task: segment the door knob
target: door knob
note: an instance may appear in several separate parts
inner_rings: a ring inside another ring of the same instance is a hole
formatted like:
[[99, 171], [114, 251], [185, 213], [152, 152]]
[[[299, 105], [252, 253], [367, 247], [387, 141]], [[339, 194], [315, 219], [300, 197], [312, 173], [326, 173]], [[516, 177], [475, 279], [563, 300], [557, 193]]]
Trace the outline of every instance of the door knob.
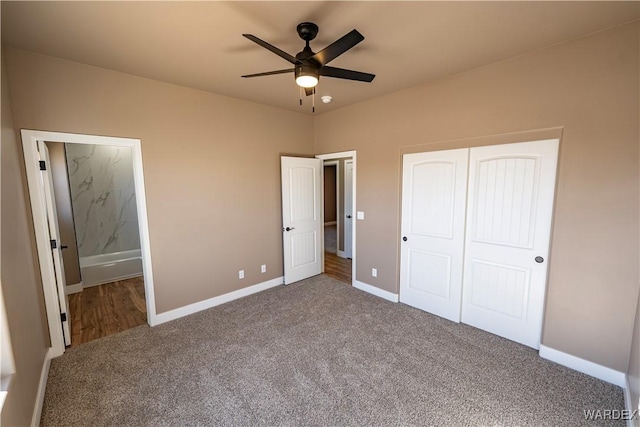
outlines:
[[294, 227], [287, 227], [286, 226], [285, 231], [290, 231], [296, 228]]
[[63, 245], [59, 248], [63, 249], [67, 249], [69, 247], [67, 245]]
[[403, 236], [402, 240], [406, 242], [408, 239], [406, 236]]
[[352, 215], [347, 215], [346, 218], [351, 219], [352, 217]]
[[535, 261], [538, 263], [540, 263], [544, 262], [544, 258], [540, 256], [536, 256], [538, 257], [535, 257]]

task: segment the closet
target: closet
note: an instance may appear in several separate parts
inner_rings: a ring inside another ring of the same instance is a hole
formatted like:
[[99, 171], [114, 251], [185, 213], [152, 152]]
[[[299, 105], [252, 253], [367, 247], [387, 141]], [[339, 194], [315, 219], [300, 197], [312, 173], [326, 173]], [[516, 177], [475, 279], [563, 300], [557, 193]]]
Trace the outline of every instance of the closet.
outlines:
[[410, 154], [403, 155], [400, 292], [401, 302], [456, 322], [462, 322], [534, 348], [539, 348], [548, 268], [548, 258], [559, 140], [547, 140]]

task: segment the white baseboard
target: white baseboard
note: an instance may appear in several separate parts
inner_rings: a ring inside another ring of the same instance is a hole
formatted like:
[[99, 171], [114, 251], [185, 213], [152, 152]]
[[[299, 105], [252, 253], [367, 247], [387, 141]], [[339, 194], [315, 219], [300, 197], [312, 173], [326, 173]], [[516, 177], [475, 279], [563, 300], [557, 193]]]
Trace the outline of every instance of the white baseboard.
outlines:
[[140, 272], [135, 272], [135, 273], [123, 275], [93, 282], [89, 283], [83, 285], [83, 288], [87, 288], [95, 286], [98, 286], [109, 283], [113, 283], [113, 282], [125, 280], [137, 277], [141, 277], [144, 275]]
[[46, 387], [47, 383], [51, 359], [53, 358], [52, 353], [52, 349], [50, 348], [45, 355], [45, 357], [42, 368], [36, 398], [31, 424], [31, 426], [39, 426], [41, 417], [45, 394]]
[[343, 258], [347, 258], [346, 256], [346, 252], [338, 249], [336, 251], [336, 255], [339, 257]]
[[152, 322], [150, 322], [151, 326], [155, 326], [173, 320], [226, 303], [283, 284], [283, 277], [279, 277], [251, 286], [212, 298], [172, 310], [163, 313], [157, 314]]
[[327, 221], [329, 222], [324, 222], [324, 226], [338, 225], [336, 221]]
[[625, 388], [627, 384], [626, 374], [615, 370], [578, 357], [541, 345], [539, 352], [540, 357], [554, 362], [564, 366], [586, 374], [609, 383]]
[[365, 283], [360, 281], [354, 280], [352, 285], [356, 288], [389, 301], [397, 303], [399, 300], [399, 295], [386, 291], [374, 286]]
[[[625, 409], [631, 412], [635, 411], [634, 410], [633, 405], [631, 401], [631, 397], [630, 388], [628, 377], [629, 376], [625, 375], [625, 380], [624, 393]], [[627, 423], [627, 427], [634, 427], [634, 421], [628, 418]]]
[[65, 291], [66, 295], [69, 295], [81, 292], [83, 291], [84, 287], [82, 282], [72, 285], [68, 285], [65, 287]]

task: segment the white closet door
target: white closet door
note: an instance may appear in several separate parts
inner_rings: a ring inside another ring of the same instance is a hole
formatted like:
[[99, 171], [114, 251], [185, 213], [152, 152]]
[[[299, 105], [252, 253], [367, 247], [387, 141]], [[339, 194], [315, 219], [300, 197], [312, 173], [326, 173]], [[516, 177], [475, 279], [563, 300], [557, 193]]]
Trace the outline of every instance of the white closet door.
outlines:
[[548, 265], [549, 241], [555, 185], [558, 144], [558, 139], [532, 142], [473, 148], [470, 152], [464, 275], [462, 321], [471, 325], [534, 348], [539, 348]]
[[467, 179], [468, 149], [451, 150], [413, 154], [408, 154], [403, 157], [401, 270], [400, 279], [400, 301], [404, 303], [456, 322], [460, 322], [463, 257], [465, 205]]

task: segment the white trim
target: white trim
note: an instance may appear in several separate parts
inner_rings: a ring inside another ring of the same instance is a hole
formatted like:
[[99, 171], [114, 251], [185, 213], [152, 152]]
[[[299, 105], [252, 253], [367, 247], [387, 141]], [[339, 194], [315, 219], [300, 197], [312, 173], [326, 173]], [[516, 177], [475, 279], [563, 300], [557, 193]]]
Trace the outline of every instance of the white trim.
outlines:
[[[625, 403], [625, 409], [631, 412], [635, 411], [634, 410], [633, 405], [631, 399], [630, 387], [628, 375], [625, 375], [625, 384], [623, 388], [624, 399]], [[630, 418], [628, 419], [627, 420], [627, 427], [633, 427], [634, 424], [632, 419]], [[636, 408], [636, 409], [640, 409], [640, 408]]]
[[67, 285], [65, 288], [65, 292], [68, 296], [69, 295], [77, 293], [82, 292], [84, 288], [82, 281], [81, 282], [73, 285]]
[[353, 286], [356, 288], [376, 296], [395, 303], [399, 302], [399, 295], [386, 291], [374, 286], [365, 283], [360, 281], [354, 280]]
[[324, 226], [327, 227], [325, 226], [337, 225], [337, 221], [330, 221], [328, 222], [324, 222]]
[[[354, 149], [353, 151], [347, 151], [334, 153], [320, 154], [315, 156], [315, 157], [324, 161], [327, 160], [346, 159], [350, 158], [353, 162], [353, 173], [352, 184], [353, 188], [352, 195], [352, 211], [355, 212], [357, 211], [356, 197], [357, 193], [357, 153]], [[356, 286], [356, 258], [357, 250], [356, 252], [357, 221], [353, 221], [352, 232], [352, 286]], [[340, 256], [340, 251], [337, 250], [337, 255]], [[339, 241], [339, 235], [337, 235], [337, 240]], [[343, 256], [344, 259], [344, 252], [342, 252]], [[324, 250], [323, 252], [323, 258], [324, 256]]]
[[346, 254], [345, 251], [344, 251], [337, 249], [336, 250], [336, 254], [337, 256], [342, 258], [346, 258]]
[[352, 151], [348, 151], [332, 153], [320, 154], [316, 155], [315, 157], [319, 159], [326, 160], [334, 160], [338, 159], [351, 157], [355, 157], [356, 153], [355, 149]]
[[626, 384], [626, 374], [581, 358], [541, 345], [540, 346], [539, 355], [543, 358], [588, 375], [612, 384], [625, 388]]
[[48, 234], [47, 217], [45, 205], [45, 188], [42, 184], [40, 177], [39, 164], [38, 141], [69, 143], [77, 143], [128, 147], [132, 150], [133, 170], [141, 248], [148, 324], [152, 326], [156, 324], [155, 294], [154, 290], [146, 202], [141, 146], [141, 139], [135, 139], [29, 130], [22, 129], [21, 133], [35, 234], [40, 269], [51, 342], [51, 357], [61, 356], [65, 350], [63, 333], [60, 326], [59, 303], [56, 289], [55, 274], [52, 260]]
[[43, 405], [45, 396], [45, 392], [47, 383], [51, 359], [56, 356], [53, 348], [49, 348], [49, 349], [45, 355], [40, 378], [32, 417], [31, 426], [39, 426], [42, 413]]
[[260, 292], [283, 284], [284, 277], [281, 276], [258, 284], [234, 291], [215, 297], [165, 312], [157, 315], [155, 325], [161, 324], [167, 322], [202, 311], [228, 302]]

